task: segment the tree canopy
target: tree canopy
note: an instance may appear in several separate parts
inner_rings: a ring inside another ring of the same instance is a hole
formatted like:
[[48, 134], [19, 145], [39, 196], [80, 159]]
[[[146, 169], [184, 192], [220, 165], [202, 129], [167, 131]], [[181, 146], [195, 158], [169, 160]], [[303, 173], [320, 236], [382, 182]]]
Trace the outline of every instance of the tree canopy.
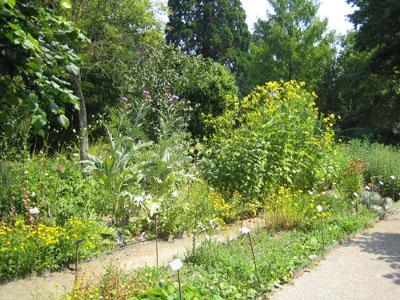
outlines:
[[199, 54], [232, 67], [236, 59], [240, 52], [247, 51], [250, 39], [250, 34], [246, 22], [246, 16], [241, 4], [240, 0], [213, 0], [209, 1], [191, 0], [169, 0], [168, 5], [170, 12], [169, 21], [167, 25], [166, 34], [167, 42], [175, 45], [179, 47], [185, 52], [189, 54]]

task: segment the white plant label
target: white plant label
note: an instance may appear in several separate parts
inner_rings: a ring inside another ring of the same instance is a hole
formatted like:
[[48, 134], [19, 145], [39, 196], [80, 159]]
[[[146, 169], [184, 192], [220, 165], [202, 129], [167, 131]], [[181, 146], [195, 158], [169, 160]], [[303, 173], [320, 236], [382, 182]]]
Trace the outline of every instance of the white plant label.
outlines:
[[241, 229], [241, 233], [245, 235], [245, 234], [249, 234], [250, 233], [250, 229], [248, 227], [244, 227], [242, 228]]
[[183, 266], [183, 264], [181, 260], [180, 259], [176, 259], [172, 261], [169, 264], [170, 268], [174, 271], [179, 271]]

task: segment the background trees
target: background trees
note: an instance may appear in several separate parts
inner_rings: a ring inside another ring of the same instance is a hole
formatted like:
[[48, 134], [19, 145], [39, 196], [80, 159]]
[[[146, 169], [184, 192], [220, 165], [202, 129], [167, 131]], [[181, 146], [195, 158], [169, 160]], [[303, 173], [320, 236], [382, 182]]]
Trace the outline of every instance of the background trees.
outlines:
[[203, 56], [227, 65], [233, 68], [236, 59], [241, 52], [247, 51], [250, 39], [250, 34], [245, 20], [246, 16], [241, 4], [240, 0], [214, 0], [210, 1], [188, 0], [169, 0], [168, 5], [171, 12], [167, 26], [166, 33], [166, 41], [181, 48], [186, 54], [200, 54]]
[[249, 56], [242, 59], [242, 67], [244, 74], [242, 89], [246, 92], [258, 84], [275, 80], [291, 80], [306, 81], [311, 88], [315, 88], [323, 73], [325, 67], [333, 58], [334, 50], [333, 46], [334, 36], [327, 29], [327, 20], [321, 20], [318, 16], [318, 3], [311, 0], [268, 0], [274, 12], [268, 14], [267, 20], [259, 20], [256, 24]]

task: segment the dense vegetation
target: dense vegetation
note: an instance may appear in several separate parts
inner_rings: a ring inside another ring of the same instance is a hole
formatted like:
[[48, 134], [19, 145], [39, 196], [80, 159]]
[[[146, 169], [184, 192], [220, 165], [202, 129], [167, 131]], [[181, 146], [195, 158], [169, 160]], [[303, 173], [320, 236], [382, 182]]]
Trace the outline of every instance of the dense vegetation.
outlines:
[[[60, 267], [72, 262], [77, 248], [79, 257], [89, 257], [133, 241], [139, 237], [154, 238], [156, 217], [158, 237], [167, 238], [191, 234], [194, 238], [211, 233], [228, 223], [262, 214], [266, 228], [273, 236], [263, 231], [255, 237], [255, 248], [261, 259], [259, 278], [253, 276], [253, 267], [245, 257], [236, 257], [247, 247], [242, 239], [228, 245], [206, 244], [189, 255], [184, 291], [200, 297], [241, 298], [257, 295], [269, 290], [276, 283], [285, 281], [295, 269], [310, 262], [310, 256], [323, 252], [322, 243], [330, 244], [366, 226], [374, 215], [359, 207], [361, 192], [366, 188], [396, 199], [400, 190], [397, 141], [399, 132], [399, 44], [387, 36], [399, 35], [399, 1], [387, 0], [385, 14], [378, 14], [374, 1], [348, 1], [358, 6], [351, 18], [357, 29], [341, 37], [327, 30], [327, 21], [318, 17], [318, 4], [311, 0], [269, 0], [273, 10], [265, 20], [258, 20], [252, 36], [248, 31], [240, 1], [168, 1], [170, 16], [165, 28], [157, 16], [157, 7], [150, 0], [74, 0], [0, 0], [0, 281]], [[77, 297], [100, 295], [106, 298], [109, 292], [121, 293], [121, 300], [131, 296], [149, 300], [154, 295], [175, 294], [176, 290], [165, 269], [152, 269], [129, 276], [114, 273], [106, 275], [101, 289], [91, 286], [76, 287]], [[107, 277], [129, 282], [125, 289], [118, 286], [108, 288]], [[287, 252], [280, 253], [288, 242]], [[383, 36], [377, 29], [388, 31]], [[196, 284], [194, 276], [202, 278]]]

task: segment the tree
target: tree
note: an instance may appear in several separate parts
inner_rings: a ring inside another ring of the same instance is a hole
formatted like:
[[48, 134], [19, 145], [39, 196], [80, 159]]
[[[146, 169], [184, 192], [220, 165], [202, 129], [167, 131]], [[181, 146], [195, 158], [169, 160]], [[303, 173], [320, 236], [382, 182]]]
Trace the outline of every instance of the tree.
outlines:
[[207, 58], [210, 58], [234, 68], [234, 64], [239, 53], [243, 51], [247, 51], [249, 43], [251, 37], [245, 20], [246, 18], [244, 10], [241, 5], [240, 0], [213, 0], [209, 1], [191, 0], [169, 0], [168, 5], [171, 12], [167, 26], [166, 33], [167, 42], [175, 45], [179, 47], [188, 54], [200, 54]]
[[327, 31], [327, 20], [321, 20], [318, 16], [318, 3], [312, 0], [268, 0], [274, 12], [269, 14], [266, 21], [260, 20], [256, 23], [255, 30], [253, 37], [254, 42], [250, 49], [250, 55], [242, 60], [241, 65], [247, 79], [242, 88], [246, 91], [252, 89], [255, 85], [274, 80], [291, 80], [306, 81], [309, 87], [314, 88], [323, 74], [324, 68], [333, 58], [334, 49], [332, 45], [334, 40], [333, 34]]
[[394, 71], [399, 69], [400, 63], [400, 41], [399, 37], [400, 33], [400, 1], [396, 0], [384, 0], [380, 1], [368, 0], [348, 0], [347, 2], [358, 7], [352, 15], [350, 15], [350, 19], [358, 30], [356, 36], [356, 44], [357, 50], [363, 51], [365, 50], [369, 51], [373, 49], [374, 53], [370, 60], [370, 70], [383, 74], [393, 74]]
[[345, 138], [365, 138], [376, 141], [390, 143], [394, 142], [398, 139], [397, 128], [398, 117], [400, 114], [400, 108], [398, 104], [398, 94], [396, 94], [394, 86], [396, 82], [370, 71], [370, 62], [376, 52], [374, 50], [364, 51], [357, 50], [356, 43], [357, 32], [349, 32], [347, 36], [343, 38], [342, 45], [342, 49], [334, 63], [328, 68], [322, 81], [318, 88], [319, 99], [318, 104], [322, 111], [329, 113], [333, 113], [342, 117], [337, 123], [337, 128], [339, 135]]
[[[81, 44], [87, 40], [77, 27], [65, 18], [56, 13], [55, 7], [64, 10], [71, 8], [69, 1], [56, 1], [51, 5], [45, 5], [40, 1], [20, 0], [22, 1], [4, 0], [0, 2], [0, 21], [2, 25], [0, 29], [0, 101], [1, 105], [0, 116], [0, 128], [2, 133], [13, 139], [17, 147], [21, 146], [19, 132], [23, 131], [25, 142], [30, 133], [44, 135], [44, 126], [52, 119], [56, 118], [62, 127], [67, 128], [70, 122], [66, 115], [71, 106], [79, 109], [78, 99], [73, 93], [69, 80], [74, 74], [78, 68], [76, 65], [78, 58], [72, 47], [73, 44]], [[2, 143], [10, 139], [3, 136]]]

